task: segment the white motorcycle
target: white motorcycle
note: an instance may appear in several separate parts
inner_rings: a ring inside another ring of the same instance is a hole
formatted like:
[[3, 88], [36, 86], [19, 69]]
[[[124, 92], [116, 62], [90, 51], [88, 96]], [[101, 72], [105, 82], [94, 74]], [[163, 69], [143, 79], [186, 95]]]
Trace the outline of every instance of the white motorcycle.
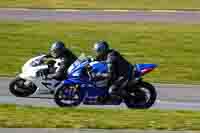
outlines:
[[27, 97], [34, 94], [38, 92], [38, 90], [49, 90], [50, 94], [54, 92], [56, 87], [58, 87], [61, 83], [61, 81], [58, 81], [54, 79], [47, 79], [47, 75], [50, 73], [50, 69], [52, 73], [57, 71], [60, 65], [61, 60], [60, 59], [56, 59], [52, 60], [47, 63], [44, 63], [45, 57], [47, 55], [39, 55], [41, 56], [34, 57], [27, 61], [22, 68], [22, 73], [19, 74], [15, 79], [10, 82], [9, 89], [12, 94], [18, 97]]

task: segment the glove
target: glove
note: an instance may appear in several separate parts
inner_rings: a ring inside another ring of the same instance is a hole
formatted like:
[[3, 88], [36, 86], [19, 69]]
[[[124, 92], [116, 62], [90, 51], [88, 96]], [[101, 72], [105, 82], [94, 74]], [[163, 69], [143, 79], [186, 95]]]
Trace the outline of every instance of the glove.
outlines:
[[47, 53], [45, 57], [46, 58], [52, 58], [51, 54], [49, 53]]

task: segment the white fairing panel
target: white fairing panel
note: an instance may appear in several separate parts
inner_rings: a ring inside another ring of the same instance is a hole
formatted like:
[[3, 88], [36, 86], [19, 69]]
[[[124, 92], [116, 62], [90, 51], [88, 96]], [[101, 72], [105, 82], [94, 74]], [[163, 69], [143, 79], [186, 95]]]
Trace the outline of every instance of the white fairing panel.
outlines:
[[[18, 75], [20, 77], [25, 80], [30, 81], [35, 84], [38, 89], [35, 93], [37, 93], [37, 91], [41, 89], [42, 90], [54, 90], [59, 84], [61, 82], [54, 79], [47, 80], [44, 76], [38, 74], [39, 71], [48, 69], [48, 64], [47, 66], [44, 62], [45, 55], [41, 55], [43, 56], [39, 56], [32, 58], [25, 63], [22, 68], [22, 73]], [[61, 60], [57, 59], [56, 60], [55, 59], [56, 63], [55, 65], [54, 63], [54, 67], [58, 69], [60, 67], [59, 63], [60, 65]]]
[[57, 72], [59, 67], [60, 67], [60, 64], [62, 60], [61, 59], [57, 59], [55, 60], [56, 62], [54, 66], [56, 68], [56, 72]]
[[48, 69], [48, 65], [45, 65], [41, 64], [41, 60], [43, 59], [45, 55], [41, 55], [43, 56], [39, 56], [32, 58], [26, 62], [22, 68], [22, 72], [23, 76], [29, 77], [33, 78], [36, 77], [36, 74], [39, 70]]
[[44, 65], [40, 66], [34, 67], [27, 66], [23, 67], [23, 74], [29, 76], [29, 77], [33, 77], [33, 78], [37, 76], [38, 75], [36, 75], [39, 70], [41, 70], [48, 69], [48, 65]]

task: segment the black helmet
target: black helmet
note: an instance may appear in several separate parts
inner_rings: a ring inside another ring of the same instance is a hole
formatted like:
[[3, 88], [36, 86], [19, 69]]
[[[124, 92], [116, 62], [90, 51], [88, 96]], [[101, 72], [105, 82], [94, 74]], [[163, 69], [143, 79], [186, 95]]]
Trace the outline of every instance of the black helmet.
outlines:
[[50, 53], [52, 57], [53, 56], [55, 58], [59, 58], [63, 53], [65, 49], [65, 45], [62, 41], [58, 41], [54, 43], [53, 43], [50, 49]]
[[107, 52], [109, 49], [109, 45], [106, 41], [102, 40], [100, 41], [99, 41], [94, 44], [94, 48], [93, 48], [95, 52], [99, 55], [99, 54], [103, 54]]

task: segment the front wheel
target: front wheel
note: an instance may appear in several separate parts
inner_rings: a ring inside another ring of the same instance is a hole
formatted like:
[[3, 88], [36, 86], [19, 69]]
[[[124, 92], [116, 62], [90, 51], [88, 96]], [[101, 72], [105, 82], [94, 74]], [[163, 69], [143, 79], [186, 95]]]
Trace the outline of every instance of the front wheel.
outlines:
[[155, 102], [157, 97], [157, 93], [156, 90], [153, 85], [150, 84], [146, 82], [141, 82], [131, 88], [129, 88], [128, 96], [124, 99], [125, 103], [126, 104], [128, 108], [145, 109], [147, 109], [151, 107]]
[[19, 77], [18, 77], [16, 78], [10, 82], [9, 87], [10, 92], [17, 97], [27, 97], [35, 93], [37, 89], [37, 88], [34, 84], [30, 83], [29, 86], [26, 86], [24, 83], [27, 81]]
[[58, 106], [63, 107], [74, 107], [79, 105], [82, 101], [80, 90], [77, 88], [74, 87], [76, 86], [64, 86], [58, 89], [57, 90], [54, 97], [54, 100]]

